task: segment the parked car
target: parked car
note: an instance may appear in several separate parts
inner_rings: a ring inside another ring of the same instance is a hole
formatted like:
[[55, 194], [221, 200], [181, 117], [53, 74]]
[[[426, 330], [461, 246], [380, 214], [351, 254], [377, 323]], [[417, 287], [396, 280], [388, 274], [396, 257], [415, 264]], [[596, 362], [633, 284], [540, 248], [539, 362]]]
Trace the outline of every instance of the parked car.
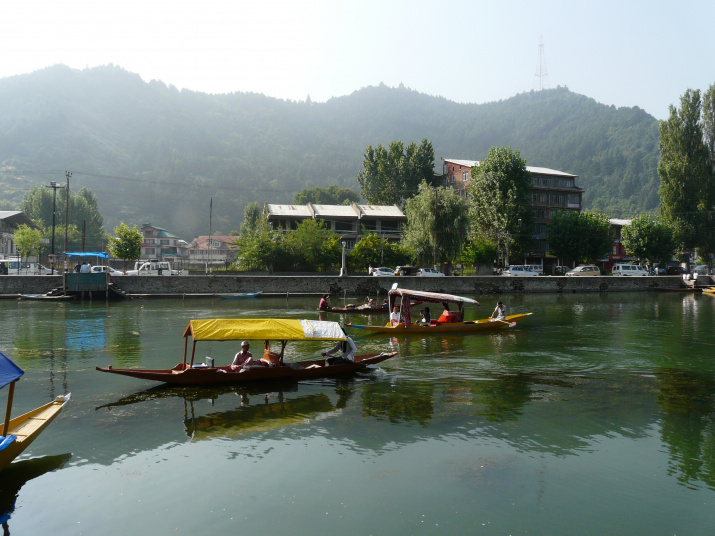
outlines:
[[171, 264], [167, 261], [161, 261], [151, 260], [153, 261], [143, 262], [139, 267], [134, 270], [129, 270], [126, 275], [139, 276], [166, 276], [177, 275], [181, 272], [171, 269]]
[[570, 277], [577, 276], [600, 276], [601, 272], [599, 267], [594, 265], [582, 265], [584, 266], [579, 266], [565, 273], [565, 275]]
[[427, 277], [443, 277], [446, 275], [445, 274], [437, 270], [429, 268], [420, 268], [417, 273], [416, 275], [418, 276]]
[[693, 270], [693, 272], [698, 274], [699, 275], [709, 275], [708, 265], [696, 265]]
[[416, 275], [418, 268], [413, 266], [397, 266], [395, 270], [393, 275], [398, 275], [405, 276]]
[[537, 277], [538, 273], [533, 271], [526, 266], [522, 265], [510, 265], [509, 267], [504, 269], [502, 275], [508, 276], [525, 277]]
[[[48, 268], [39, 263], [23, 261], [19, 258], [13, 257], [14, 258], [0, 260], [0, 273], [4, 275], [50, 275], [52, 272], [51, 268]], [[61, 273], [56, 266], [55, 268], [55, 274]]]
[[649, 274], [645, 269], [638, 265], [628, 264], [615, 264], [612, 269], [612, 276], [648, 276]]
[[373, 269], [373, 276], [381, 277], [384, 276], [393, 276], [395, 275], [394, 271], [390, 268], [386, 267], [379, 267]]
[[669, 266], [671, 267], [667, 267], [665, 271], [666, 275], [676, 275], [680, 276], [684, 274], [688, 274], [689, 273], [686, 269], [681, 266]]
[[91, 267], [91, 273], [108, 273], [112, 276], [122, 276], [126, 274], [109, 266], [96, 265]]

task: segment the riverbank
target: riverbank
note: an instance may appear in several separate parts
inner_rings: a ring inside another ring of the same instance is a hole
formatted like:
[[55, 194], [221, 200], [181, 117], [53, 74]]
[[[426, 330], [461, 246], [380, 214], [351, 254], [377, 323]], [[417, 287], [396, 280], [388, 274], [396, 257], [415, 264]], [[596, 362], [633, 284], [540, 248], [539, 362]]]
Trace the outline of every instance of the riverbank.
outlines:
[[[121, 276], [111, 279], [117, 288], [129, 296], [153, 297], [210, 296], [221, 294], [261, 291], [264, 295], [312, 295], [329, 294], [333, 296], [385, 296], [394, 283], [404, 288], [461, 295], [540, 293], [633, 292], [655, 290], [677, 290], [686, 288], [680, 276], [634, 277], [618, 277], [608, 276], [586, 277], [546, 276], [535, 277], [479, 276], [434, 278], [414, 277], [388, 277], [317, 275], [313, 276], [277, 275], [201, 275], [162, 277]], [[0, 296], [12, 298], [20, 294], [43, 294], [62, 287], [62, 275], [52, 276], [0, 276]]]

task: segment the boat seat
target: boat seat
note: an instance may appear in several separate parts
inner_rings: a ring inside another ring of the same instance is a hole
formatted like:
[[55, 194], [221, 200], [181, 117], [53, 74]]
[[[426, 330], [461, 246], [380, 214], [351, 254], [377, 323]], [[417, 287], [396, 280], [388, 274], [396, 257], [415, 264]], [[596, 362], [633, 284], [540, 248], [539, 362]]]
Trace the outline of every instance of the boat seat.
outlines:
[[13, 434], [11, 434], [7, 436], [0, 436], [0, 451], [4, 450], [7, 447], [14, 442], [17, 438], [17, 436]]
[[433, 318], [430, 322], [430, 326], [436, 326], [438, 325], [438, 321], [434, 319]]

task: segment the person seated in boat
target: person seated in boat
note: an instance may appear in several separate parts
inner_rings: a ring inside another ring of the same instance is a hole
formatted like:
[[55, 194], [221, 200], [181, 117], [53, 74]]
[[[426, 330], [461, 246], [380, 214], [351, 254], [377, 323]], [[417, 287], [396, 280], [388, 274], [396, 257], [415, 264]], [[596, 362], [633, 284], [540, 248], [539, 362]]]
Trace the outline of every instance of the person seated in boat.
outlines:
[[233, 370], [239, 370], [253, 363], [252, 359], [252, 355], [249, 351], [250, 344], [246, 341], [241, 342], [241, 351], [236, 353], [233, 361], [229, 367]]
[[327, 294], [322, 296], [320, 300], [318, 309], [321, 310], [328, 310], [330, 309], [330, 305], [329, 305], [327, 300], [330, 296]]
[[390, 322], [394, 327], [394, 325], [398, 325], [400, 322], [400, 313], [398, 305], [393, 307], [393, 312], [390, 313]]
[[282, 341], [281, 349], [280, 353], [273, 352], [270, 348], [270, 343], [267, 339], [264, 342], [264, 351], [263, 355], [260, 360], [259, 363], [266, 366], [280, 366], [283, 364], [283, 360], [284, 352], [287, 341]]
[[498, 301], [495, 309], [491, 316], [492, 321], [506, 321], [506, 307], [502, 301]]
[[426, 306], [424, 310], [420, 310], [421, 317], [420, 324], [429, 326], [431, 322], [431, 314], [429, 309], [430, 308]]
[[367, 304], [369, 308], [376, 308], [377, 306], [377, 304], [375, 300], [371, 298], [370, 297]]
[[340, 352], [340, 357], [329, 357], [326, 361], [326, 365], [336, 365], [348, 362], [353, 362], [357, 351], [356, 345], [350, 336], [343, 329], [346, 339], [345, 341], [338, 341], [336, 345], [331, 349], [321, 353], [323, 357], [332, 356], [338, 352]]

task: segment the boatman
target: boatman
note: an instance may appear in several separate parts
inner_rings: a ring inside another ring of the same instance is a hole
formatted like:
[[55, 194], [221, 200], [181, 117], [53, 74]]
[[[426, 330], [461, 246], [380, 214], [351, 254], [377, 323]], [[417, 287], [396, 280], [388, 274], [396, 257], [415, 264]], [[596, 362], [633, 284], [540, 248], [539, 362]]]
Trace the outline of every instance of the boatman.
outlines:
[[241, 343], [241, 351], [235, 354], [234, 360], [230, 366], [231, 370], [238, 370], [252, 363], [252, 355], [249, 351], [249, 344], [246, 340]]
[[506, 306], [501, 302], [503, 301], [498, 301], [495, 309], [491, 316], [493, 321], [506, 321]]
[[321, 355], [325, 357], [334, 355], [335, 353], [340, 352], [340, 357], [331, 357], [326, 360], [326, 365], [336, 365], [346, 361], [349, 362], [353, 362], [357, 351], [356, 345], [350, 336], [343, 329], [346, 339], [345, 341], [339, 341], [334, 347], [327, 351], [321, 353]]

